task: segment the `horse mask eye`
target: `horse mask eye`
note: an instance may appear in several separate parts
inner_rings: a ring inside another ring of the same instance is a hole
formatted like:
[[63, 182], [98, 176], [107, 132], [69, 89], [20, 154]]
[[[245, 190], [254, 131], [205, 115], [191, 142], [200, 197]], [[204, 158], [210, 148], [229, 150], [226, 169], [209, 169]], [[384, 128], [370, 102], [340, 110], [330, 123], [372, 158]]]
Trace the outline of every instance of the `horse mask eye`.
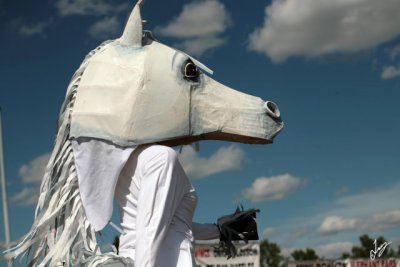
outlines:
[[183, 74], [185, 78], [190, 80], [193, 81], [197, 82], [198, 80], [199, 74], [200, 74], [198, 69], [196, 65], [189, 59], [184, 63], [183, 68]]

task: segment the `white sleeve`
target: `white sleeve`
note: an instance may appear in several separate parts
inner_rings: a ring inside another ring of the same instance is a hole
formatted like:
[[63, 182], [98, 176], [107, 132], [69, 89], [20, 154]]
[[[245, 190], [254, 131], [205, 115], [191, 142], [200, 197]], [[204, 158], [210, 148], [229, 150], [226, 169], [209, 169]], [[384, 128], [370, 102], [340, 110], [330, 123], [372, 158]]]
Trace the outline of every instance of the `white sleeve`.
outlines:
[[220, 237], [219, 229], [218, 228], [215, 224], [209, 224], [211, 223], [206, 224], [202, 224], [193, 222], [193, 232], [195, 240], [204, 240], [219, 239]]
[[183, 184], [187, 179], [184, 172], [179, 163], [175, 151], [169, 148], [157, 146], [154, 146], [146, 150], [145, 155], [141, 155], [143, 163], [140, 169], [140, 188], [137, 206], [136, 229], [136, 239], [135, 266], [146, 267], [152, 267], [158, 264], [156, 262], [158, 252], [165, 237], [175, 212], [181, 201], [185, 193], [186, 184]]

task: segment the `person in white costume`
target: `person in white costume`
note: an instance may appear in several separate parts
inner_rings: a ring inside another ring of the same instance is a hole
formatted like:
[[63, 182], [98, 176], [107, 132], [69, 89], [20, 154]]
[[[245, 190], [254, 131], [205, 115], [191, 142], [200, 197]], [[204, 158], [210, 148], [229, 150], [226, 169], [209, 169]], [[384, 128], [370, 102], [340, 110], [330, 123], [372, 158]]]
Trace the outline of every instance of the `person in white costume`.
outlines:
[[[221, 140], [255, 144], [270, 144], [283, 127], [279, 109], [275, 103], [242, 93], [219, 83], [204, 73], [212, 74], [211, 70], [187, 54], [164, 45], [157, 41], [149, 31], [143, 31], [140, 10], [144, 1], [139, 1], [133, 9], [121, 37], [115, 40], [107, 41], [89, 53], [71, 79], [59, 117], [56, 142], [43, 179], [32, 228], [19, 244], [0, 257], [10, 259], [29, 251], [29, 266], [125, 266], [150, 267], [195, 266], [193, 254], [193, 240], [220, 238], [229, 256], [235, 253], [231, 240], [257, 238], [253, 210], [242, 212], [220, 218], [216, 225], [191, 223], [196, 203], [196, 194], [177, 159], [176, 152], [169, 147], [187, 144], [203, 140]], [[120, 241], [120, 254], [100, 252], [95, 233], [102, 230], [111, 220], [114, 195], [118, 200], [121, 210], [121, 225], [124, 232]]]
[[193, 254], [193, 239], [202, 240], [219, 238], [219, 230], [215, 224], [202, 224], [192, 223], [193, 214], [196, 207], [197, 197], [194, 189], [178, 161], [177, 152], [166, 146], [153, 145], [138, 148], [130, 157], [121, 173], [116, 190], [116, 194], [121, 210], [121, 225], [126, 234], [120, 236], [119, 255], [133, 259], [136, 266], [157, 266], [172, 267], [176, 266], [183, 267], [196, 266]]

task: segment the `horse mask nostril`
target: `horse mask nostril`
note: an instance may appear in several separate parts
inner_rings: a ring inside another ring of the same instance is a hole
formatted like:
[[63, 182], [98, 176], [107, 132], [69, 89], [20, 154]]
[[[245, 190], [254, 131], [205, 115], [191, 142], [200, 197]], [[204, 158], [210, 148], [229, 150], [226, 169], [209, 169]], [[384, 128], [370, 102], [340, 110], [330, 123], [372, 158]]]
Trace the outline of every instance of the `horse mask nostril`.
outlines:
[[266, 108], [267, 114], [274, 118], [280, 118], [280, 112], [278, 107], [275, 103], [271, 101], [267, 101], [266, 103], [265, 101], [264, 107]]

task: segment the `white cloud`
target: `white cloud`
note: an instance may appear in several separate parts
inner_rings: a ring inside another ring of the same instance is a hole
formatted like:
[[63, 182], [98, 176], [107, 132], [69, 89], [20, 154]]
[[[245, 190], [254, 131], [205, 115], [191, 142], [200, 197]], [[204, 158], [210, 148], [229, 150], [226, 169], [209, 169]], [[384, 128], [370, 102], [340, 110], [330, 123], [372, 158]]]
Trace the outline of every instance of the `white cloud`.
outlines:
[[162, 35], [167, 36], [181, 38], [191, 38], [201, 36], [208, 36], [223, 33], [228, 25], [230, 20], [230, 17], [223, 4], [218, 1], [210, 0], [194, 2], [185, 5], [180, 15], [172, 20], [167, 26], [158, 28], [158, 30]]
[[380, 213], [375, 213], [365, 217], [353, 218], [345, 218], [337, 216], [330, 216], [324, 219], [319, 228], [319, 232], [325, 234], [332, 234], [344, 231], [353, 230], [358, 230], [371, 232], [372, 231], [379, 231], [400, 226], [400, 210], [393, 210]]
[[311, 225], [320, 225], [327, 217], [336, 216], [343, 218], [352, 218], [365, 220], [366, 218], [370, 218], [374, 214], [378, 214], [398, 210], [398, 206], [400, 193], [400, 182], [383, 187], [374, 189], [370, 191], [344, 195], [339, 197], [332, 202], [321, 202], [315, 207], [316, 211], [313, 215], [308, 214], [304, 216], [296, 218], [292, 218], [292, 220], [288, 221], [288, 226]]
[[[400, 209], [399, 211], [398, 206], [400, 191], [400, 183], [395, 183], [385, 188], [377, 189], [373, 191], [366, 192], [340, 197], [334, 202], [332, 207], [321, 206], [321, 209], [325, 211], [318, 215], [312, 216], [312, 218], [322, 221], [333, 214], [338, 217], [349, 219], [356, 219], [359, 223], [355, 229], [366, 230], [370, 231], [375, 230], [391, 228], [400, 225]], [[304, 223], [310, 224], [310, 219], [303, 218]]]
[[225, 43], [225, 38], [220, 37], [231, 24], [231, 18], [224, 5], [218, 1], [214, 0], [206, 0], [204, 1], [197, 1], [184, 5], [182, 12], [165, 26], [156, 28], [155, 31], [161, 35], [181, 39], [181, 43], [176, 44], [185, 50], [185, 51], [194, 55], [200, 55], [210, 49], [220, 46]]
[[314, 249], [319, 256], [321, 257], [335, 259], [333, 258], [338, 258], [345, 252], [351, 252], [353, 245], [351, 242], [338, 242], [334, 243], [326, 244], [323, 245], [314, 247]]
[[117, 17], [113, 16], [115, 17], [106, 17], [98, 21], [92, 25], [89, 29], [89, 35], [94, 38], [97, 39], [105, 39], [114, 37], [115, 39], [116, 35], [120, 32], [121, 27]]
[[300, 179], [289, 174], [285, 174], [276, 176], [268, 177], [260, 177], [255, 180], [250, 188], [246, 188], [243, 193], [244, 197], [254, 202], [258, 202], [268, 200], [272, 200], [281, 199], [291, 192], [297, 189], [301, 185], [301, 181]]
[[198, 56], [202, 55], [205, 51], [218, 47], [224, 44], [226, 40], [226, 39], [219, 37], [212, 36], [208, 36], [206, 37], [202, 37], [190, 39], [183, 41], [176, 45], [178, 48], [194, 56]]
[[312, 234], [313, 229], [308, 226], [294, 226], [294, 228], [286, 231], [288, 233], [282, 241], [283, 244], [292, 244], [299, 240], [300, 240], [305, 237], [309, 238]]
[[317, 255], [323, 258], [330, 259], [335, 259], [340, 258], [341, 254], [345, 252], [351, 252], [352, 247], [354, 246], [353, 243], [349, 242], [336, 242], [334, 243], [330, 243], [317, 246], [295, 247], [297, 248], [283, 248], [282, 250], [282, 254], [286, 257], [290, 257], [292, 252], [296, 250], [300, 250], [300, 249], [304, 250], [308, 248], [311, 248], [315, 250]]
[[400, 67], [390, 66], [384, 66], [382, 71], [381, 78], [385, 80], [391, 79], [396, 77], [399, 76], [400, 76]]
[[28, 206], [33, 205], [37, 202], [39, 195], [39, 185], [32, 187], [27, 187], [23, 188], [20, 192], [11, 197], [11, 202], [17, 205], [22, 206]]
[[80, 15], [105, 15], [113, 13], [118, 13], [126, 10], [130, 6], [129, 3], [126, 3], [115, 5], [109, 3], [105, 0], [58, 0], [55, 5], [58, 11], [61, 16]]
[[400, 55], [400, 44], [394, 47], [389, 50], [389, 59], [391, 60], [395, 60], [397, 57], [398, 56]]
[[293, 248], [283, 248], [285, 247], [281, 248], [281, 254], [286, 258], [287, 258], [291, 257], [291, 253], [295, 250], [297, 249]]
[[392, 210], [398, 210], [398, 205], [400, 193], [400, 183], [396, 183], [389, 186], [355, 194], [351, 195], [347, 195], [339, 198], [333, 203], [335, 205], [329, 209], [324, 209], [330, 214], [334, 214], [341, 217], [349, 217], [353, 218], [362, 217], [367, 217], [371, 215]]
[[345, 194], [349, 192], [349, 187], [347, 186], [343, 186], [337, 190], [336, 193], [337, 195], [341, 195]]
[[22, 182], [23, 184], [36, 183], [41, 183], [45, 170], [47, 164], [50, 158], [50, 153], [46, 153], [37, 157], [27, 164], [22, 165], [18, 171], [18, 175], [22, 178]]
[[179, 159], [185, 171], [189, 178], [194, 179], [198, 179], [212, 175], [220, 172], [233, 170], [240, 169], [244, 158], [244, 153], [237, 145], [231, 145], [227, 147], [222, 147], [219, 149], [212, 155], [208, 158], [202, 158], [198, 156], [194, 149], [190, 146], [184, 146], [180, 155], [179, 153]]
[[264, 228], [263, 235], [264, 237], [269, 238], [272, 236], [276, 235], [280, 232], [275, 228], [269, 227], [265, 229]]
[[339, 231], [351, 230], [355, 228], [359, 225], [358, 221], [355, 219], [347, 219], [336, 216], [330, 216], [326, 218], [325, 219], [320, 226], [319, 231], [322, 233], [327, 234], [341, 232]]
[[11, 202], [17, 205], [26, 206], [35, 204], [38, 198], [39, 194], [39, 187], [45, 172], [46, 166], [50, 157], [50, 153], [46, 153], [35, 158], [30, 162], [21, 166], [18, 173], [21, 178], [22, 185], [29, 185], [24, 187], [20, 192], [11, 197]]
[[315, 57], [337, 52], [356, 52], [372, 48], [394, 38], [400, 34], [400, 15], [400, 6], [397, 0], [378, 1], [374, 0], [342, 0], [338, 1], [326, 0], [274, 0], [271, 5], [267, 6], [264, 24], [253, 32], [249, 38], [249, 49], [267, 54], [274, 62], [284, 62], [288, 57], [295, 56]]
[[[331, 242], [339, 242], [348, 241], [357, 242], [359, 236], [366, 233], [375, 235], [392, 236], [400, 226], [399, 216], [399, 210], [400, 182], [386, 184], [383, 186], [376, 186], [366, 191], [337, 196], [335, 200], [322, 200], [319, 198], [315, 199], [315, 205], [304, 208], [304, 214], [297, 216], [293, 216], [283, 221], [279, 224], [279, 228], [282, 234], [278, 238], [281, 244], [289, 248], [293, 246], [299, 247], [316, 246], [322, 244], [326, 241]], [[319, 230], [326, 218], [334, 216], [339, 217], [345, 220], [356, 220], [360, 223], [351, 230], [346, 230], [327, 233], [323, 233]], [[304, 236], [296, 234], [299, 228], [309, 229], [310, 231]], [[350, 190], [353, 192], [358, 188]]]
[[43, 33], [47, 27], [51, 24], [52, 20], [53, 19], [49, 19], [49, 20], [36, 23], [37, 24], [28, 24], [20, 25], [19, 30], [19, 32], [21, 35], [29, 37], [30, 36], [43, 34]]
[[397, 227], [400, 226], [400, 210], [391, 210], [393, 211], [389, 211], [375, 214], [365, 222], [365, 224], [364, 228], [370, 230], [380, 230]]

